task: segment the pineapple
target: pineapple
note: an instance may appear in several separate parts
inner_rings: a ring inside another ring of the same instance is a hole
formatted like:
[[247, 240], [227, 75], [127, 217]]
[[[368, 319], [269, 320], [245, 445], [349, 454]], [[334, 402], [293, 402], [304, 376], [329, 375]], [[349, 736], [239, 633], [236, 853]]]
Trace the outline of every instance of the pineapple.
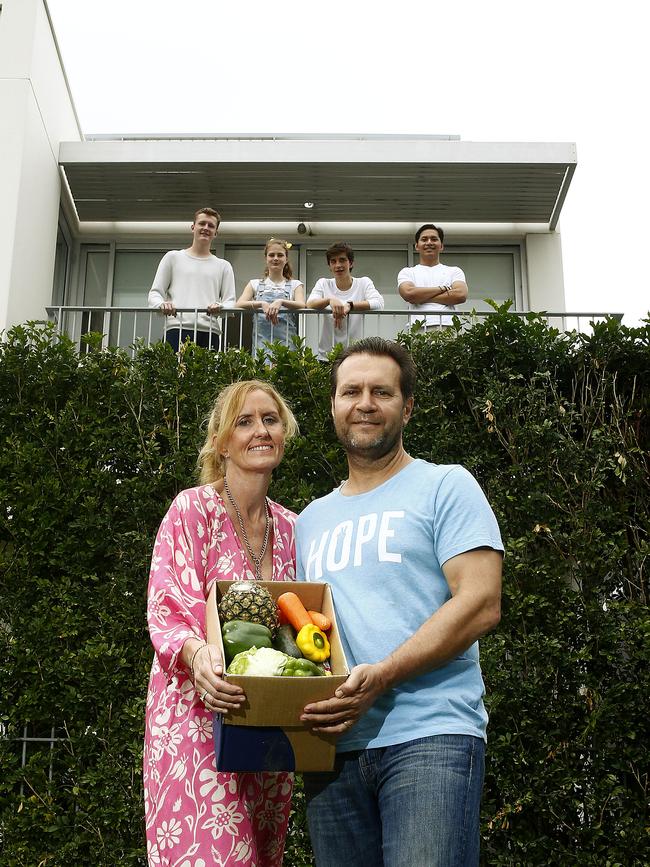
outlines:
[[268, 628], [274, 637], [279, 625], [277, 606], [269, 592], [256, 581], [237, 581], [232, 584], [221, 600], [218, 607], [220, 619], [222, 624], [231, 620], [240, 620], [258, 623], [262, 624]]

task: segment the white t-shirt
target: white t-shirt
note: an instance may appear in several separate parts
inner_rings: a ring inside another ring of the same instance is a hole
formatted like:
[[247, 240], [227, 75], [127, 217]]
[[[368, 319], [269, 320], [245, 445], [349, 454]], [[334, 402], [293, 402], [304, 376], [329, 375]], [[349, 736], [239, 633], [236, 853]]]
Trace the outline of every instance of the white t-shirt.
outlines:
[[[466, 282], [465, 274], [459, 267], [446, 265], [439, 263], [433, 266], [418, 265], [401, 269], [398, 275], [398, 288], [402, 283], [411, 282], [417, 287], [434, 287], [451, 286], [453, 282], [459, 281]], [[408, 309], [420, 312], [429, 311], [439, 313], [448, 313], [455, 310], [455, 306], [440, 304], [433, 300], [422, 304], [407, 303]], [[427, 325], [450, 325], [452, 321], [452, 316], [417, 316], [411, 317], [411, 324], [419, 321]]]
[[[335, 297], [344, 302], [351, 302], [369, 301], [370, 309], [379, 310], [384, 309], [384, 300], [369, 277], [352, 277], [352, 286], [347, 290], [342, 290], [337, 287], [335, 278], [320, 278], [310, 293], [308, 301], [325, 299]], [[349, 343], [362, 338], [363, 330], [362, 313], [358, 314], [353, 312], [346, 316], [340, 328], [334, 328], [334, 320], [331, 313], [323, 311], [321, 315], [322, 327], [318, 350], [318, 358], [325, 361], [328, 354], [333, 348], [335, 344], [340, 343], [347, 347]]]
[[[227, 307], [233, 307], [235, 303], [235, 283], [233, 270], [230, 263], [211, 254], [208, 258], [191, 256], [188, 250], [168, 251], [160, 262], [148, 298], [148, 307], [157, 309], [166, 301], [172, 301], [177, 308], [188, 308], [195, 307], [205, 310], [210, 304], [219, 303]], [[197, 319], [197, 327], [202, 330], [217, 332], [220, 330], [219, 318], [199, 313]], [[168, 317], [167, 328], [181, 326], [194, 328], [194, 314], [181, 314], [176, 317]]]

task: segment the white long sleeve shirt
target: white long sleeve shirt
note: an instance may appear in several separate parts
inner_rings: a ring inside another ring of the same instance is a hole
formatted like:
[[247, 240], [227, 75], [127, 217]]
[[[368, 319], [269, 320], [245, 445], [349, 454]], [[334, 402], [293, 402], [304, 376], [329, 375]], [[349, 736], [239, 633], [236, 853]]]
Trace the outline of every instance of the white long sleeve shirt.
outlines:
[[[233, 270], [230, 263], [211, 254], [208, 258], [191, 256], [188, 250], [168, 251], [160, 262], [148, 298], [148, 307], [159, 308], [165, 301], [170, 301], [178, 308], [196, 307], [204, 311], [210, 304], [219, 303], [226, 307], [233, 307], [235, 303], [235, 283]], [[218, 332], [220, 328], [219, 320], [204, 313], [199, 313], [196, 326], [201, 330]], [[194, 328], [194, 318], [192, 314], [181, 314], [168, 318], [167, 328], [181, 325], [188, 328]]]

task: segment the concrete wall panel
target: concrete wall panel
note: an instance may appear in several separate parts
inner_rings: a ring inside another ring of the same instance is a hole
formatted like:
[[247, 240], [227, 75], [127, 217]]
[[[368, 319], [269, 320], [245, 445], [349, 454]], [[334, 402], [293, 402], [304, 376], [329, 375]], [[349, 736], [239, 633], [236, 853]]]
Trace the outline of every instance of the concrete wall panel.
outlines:
[[10, 278], [11, 291], [6, 311], [7, 325], [13, 325], [31, 319], [46, 319], [45, 308], [51, 301], [60, 193], [60, 184], [58, 168], [49, 146], [49, 140], [34, 99], [27, 103], [22, 168], [15, 217], [13, 256]]
[[29, 84], [25, 80], [13, 81], [2, 79], [0, 83], [0, 109], [4, 117], [9, 118], [9, 122], [0, 126], [0, 189], [2, 193], [0, 200], [0, 330], [7, 326], [7, 312], [11, 290], [11, 274], [13, 266], [16, 220], [23, 160], [25, 117]]
[[31, 319], [45, 319], [45, 308], [51, 301], [52, 283], [60, 198], [59, 147], [61, 141], [81, 138], [73, 105], [43, 0], [5, 0], [0, 17], [0, 115], [4, 120], [0, 137], [0, 309], [0, 329]]
[[535, 310], [559, 312], [566, 310], [561, 242], [560, 232], [556, 233], [528, 235], [526, 239], [526, 249], [529, 305], [531, 310]]

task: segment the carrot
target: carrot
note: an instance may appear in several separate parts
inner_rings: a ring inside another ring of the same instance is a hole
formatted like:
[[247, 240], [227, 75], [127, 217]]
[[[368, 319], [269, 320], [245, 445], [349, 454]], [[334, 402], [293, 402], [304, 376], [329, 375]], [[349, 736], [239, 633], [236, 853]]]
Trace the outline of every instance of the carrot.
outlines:
[[325, 632], [329, 631], [332, 627], [332, 623], [330, 619], [325, 615], [319, 612], [312, 610], [308, 610], [308, 614], [315, 625], [320, 629]]
[[293, 592], [289, 591], [282, 594], [276, 600], [279, 609], [285, 616], [291, 625], [298, 631], [304, 626], [313, 623], [300, 598]]

